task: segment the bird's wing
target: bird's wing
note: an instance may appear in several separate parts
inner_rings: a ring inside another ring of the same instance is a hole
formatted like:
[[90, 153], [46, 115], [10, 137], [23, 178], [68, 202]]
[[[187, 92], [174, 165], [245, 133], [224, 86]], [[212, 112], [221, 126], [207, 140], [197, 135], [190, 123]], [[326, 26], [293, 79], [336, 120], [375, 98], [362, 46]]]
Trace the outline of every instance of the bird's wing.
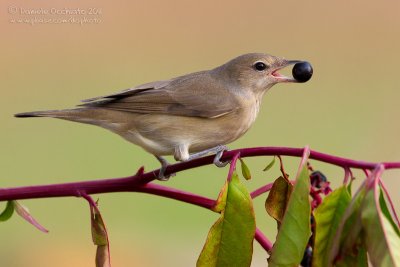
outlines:
[[95, 107], [99, 107], [107, 109], [146, 114], [162, 114], [210, 118], [216, 118], [227, 114], [239, 108], [239, 104], [236, 98], [233, 94], [229, 93], [228, 88], [222, 86], [220, 82], [215, 80], [208, 72], [199, 72], [169, 80], [150, 83], [122, 91], [118, 93], [85, 100], [82, 106]]
[[108, 100], [112, 99], [121, 98], [128, 96], [130, 96], [143, 91], [154, 89], [159, 89], [164, 87], [169, 84], [171, 80], [164, 80], [162, 81], [158, 81], [144, 84], [131, 88], [126, 89], [119, 92], [107, 95], [95, 97], [87, 99], [81, 100], [81, 102], [86, 103], [94, 103], [95, 101], [99, 101], [108, 99]]

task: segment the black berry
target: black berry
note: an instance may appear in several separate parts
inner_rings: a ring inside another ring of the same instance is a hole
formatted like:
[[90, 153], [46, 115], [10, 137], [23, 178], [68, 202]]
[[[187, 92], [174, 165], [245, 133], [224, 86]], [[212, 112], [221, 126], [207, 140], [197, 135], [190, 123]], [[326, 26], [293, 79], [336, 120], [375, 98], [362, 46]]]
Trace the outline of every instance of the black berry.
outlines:
[[295, 80], [302, 83], [305, 82], [306, 82], [311, 78], [313, 73], [313, 69], [310, 63], [306, 62], [300, 62], [295, 64], [292, 70], [292, 74]]

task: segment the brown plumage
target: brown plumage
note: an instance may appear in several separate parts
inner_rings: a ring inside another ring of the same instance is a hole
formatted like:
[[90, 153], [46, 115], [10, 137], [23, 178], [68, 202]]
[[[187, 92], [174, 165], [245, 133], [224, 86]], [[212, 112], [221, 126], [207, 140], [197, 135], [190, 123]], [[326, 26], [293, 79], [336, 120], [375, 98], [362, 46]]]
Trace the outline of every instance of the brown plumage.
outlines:
[[295, 82], [294, 79], [282, 76], [276, 71], [282, 68], [299, 61], [291, 61], [265, 54], [257, 53], [252, 53], [240, 56], [212, 70], [198, 72], [163, 81], [148, 83], [113, 94], [84, 100], [82, 105], [75, 109], [31, 112], [16, 114], [15, 117], [51, 117], [100, 126], [120, 135], [127, 140], [142, 147], [147, 151], [157, 156], [168, 155], [174, 155], [177, 160], [188, 160], [190, 153], [198, 152], [232, 142], [244, 134], [254, 122], [258, 113], [263, 94], [277, 82]]

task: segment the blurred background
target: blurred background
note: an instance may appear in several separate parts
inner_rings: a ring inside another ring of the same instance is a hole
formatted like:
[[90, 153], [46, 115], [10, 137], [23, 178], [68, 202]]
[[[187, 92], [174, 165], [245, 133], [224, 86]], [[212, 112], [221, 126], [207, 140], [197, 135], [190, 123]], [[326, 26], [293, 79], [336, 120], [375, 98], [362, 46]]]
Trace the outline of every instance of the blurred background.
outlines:
[[[400, 2], [396, 1], [267, 1], [207, 1], [196, 2], [179, 0], [163, 1], [75, 1], [32, 1], [1, 0], [0, 85], [0, 153], [1, 187], [8, 187], [89, 180], [132, 175], [143, 164], [148, 171], [159, 167], [158, 162], [143, 150], [100, 128], [53, 119], [15, 119], [12, 114], [19, 112], [73, 107], [79, 100], [113, 92], [143, 83], [172, 77], [217, 66], [238, 55], [249, 52], [264, 52], [292, 59], [308, 60], [314, 66], [314, 76], [308, 83], [276, 85], [265, 96], [259, 117], [250, 131], [229, 147], [282, 146], [302, 147], [308, 144], [313, 149], [340, 156], [369, 161], [400, 161], [399, 122], [400, 83], [398, 73], [400, 38]], [[138, 193], [115, 193], [96, 196], [100, 198], [100, 208], [109, 230], [113, 266], [194, 266], [209, 229], [219, 215], [203, 209], [167, 199]], [[22, 200], [38, 221], [51, 231], [44, 235], [16, 216], [0, 226], [0, 250], [1, 266], [93, 266], [95, 250], [91, 240], [88, 204], [84, 200], [75, 198]], [[227, 170], [209, 166], [180, 173], [167, 183], [171, 186], [215, 198], [226, 177]], [[280, 176], [277, 165], [268, 173], [261, 172], [271, 158], [259, 157], [245, 160], [252, 171], [253, 180], [245, 183], [251, 190]], [[264, 211], [265, 196], [255, 200], [257, 224], [274, 241], [276, 224]], [[386, 171], [384, 179], [399, 209], [400, 171]], [[341, 169], [312, 161], [314, 168], [322, 170], [336, 188], [344, 177]], [[265, 266], [267, 255], [255, 241], [253, 266]], [[295, 175], [299, 159], [285, 157], [284, 162], [288, 173]], [[66, 15], [65, 9], [78, 10], [79, 15]], [[30, 11], [57, 13], [37, 15], [26, 14]], [[364, 175], [355, 171], [356, 176], [362, 180]]]

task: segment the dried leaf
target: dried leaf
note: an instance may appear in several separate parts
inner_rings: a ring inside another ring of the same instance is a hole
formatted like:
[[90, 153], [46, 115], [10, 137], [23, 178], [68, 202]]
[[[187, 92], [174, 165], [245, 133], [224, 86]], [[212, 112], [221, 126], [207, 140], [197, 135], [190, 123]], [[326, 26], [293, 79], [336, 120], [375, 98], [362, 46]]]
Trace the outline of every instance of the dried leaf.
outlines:
[[288, 181], [281, 176], [275, 180], [269, 193], [265, 203], [265, 207], [268, 214], [276, 220], [279, 226], [282, 221], [290, 196], [293, 190], [293, 185]]
[[97, 207], [97, 203], [93, 204], [89, 202], [90, 206], [91, 218], [91, 225], [92, 239], [94, 244], [97, 245], [96, 256], [95, 263], [96, 261], [96, 267], [110, 267], [111, 263], [109, 247], [109, 241], [107, 232], [106, 227], [99, 210]]

